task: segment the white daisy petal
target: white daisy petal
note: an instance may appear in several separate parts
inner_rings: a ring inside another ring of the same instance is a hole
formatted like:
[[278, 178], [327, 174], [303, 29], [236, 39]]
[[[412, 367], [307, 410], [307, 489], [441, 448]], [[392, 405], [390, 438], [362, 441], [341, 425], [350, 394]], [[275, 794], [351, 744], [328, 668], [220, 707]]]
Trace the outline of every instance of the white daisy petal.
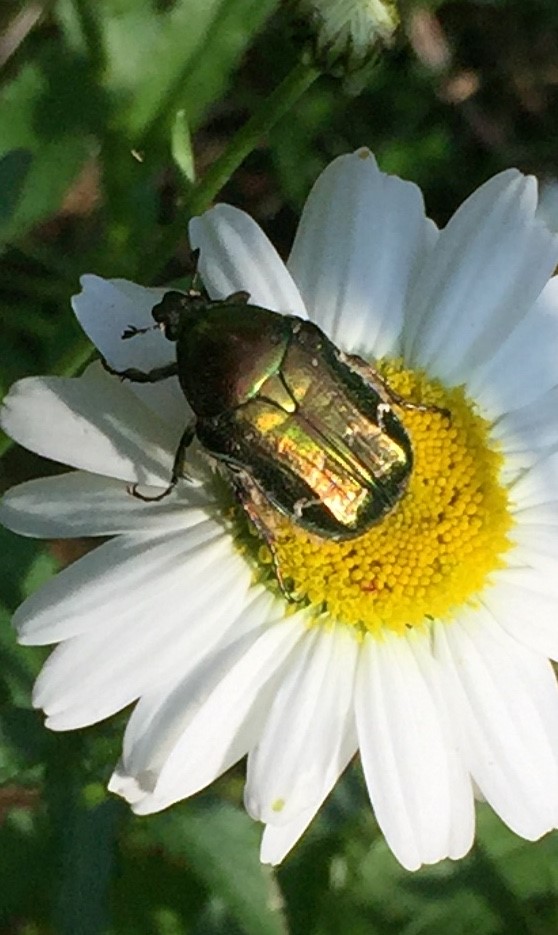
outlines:
[[204, 521], [185, 531], [163, 532], [157, 536], [148, 533], [119, 537], [98, 547], [62, 571], [22, 603], [14, 615], [13, 622], [18, 631], [19, 641], [27, 645], [39, 645], [51, 643], [97, 629], [100, 609], [106, 621], [134, 618], [145, 598], [142, 592], [142, 584], [148, 593], [164, 591], [168, 583], [166, 576], [179, 570], [185, 555], [212, 541], [219, 542], [223, 536], [222, 528], [210, 521]]
[[327, 781], [320, 785], [320, 795], [316, 795], [311, 806], [301, 812], [287, 824], [269, 824], [265, 826], [260, 849], [260, 860], [265, 864], [270, 864], [274, 866], [280, 864], [306, 830], [342, 773], [355, 754], [358, 747], [354, 722], [352, 718], [343, 736], [339, 752], [334, 762], [330, 762], [330, 768], [327, 774]]
[[124, 385], [107, 375], [99, 365], [92, 365], [81, 378], [37, 377], [25, 378], [14, 385], [4, 401], [0, 416], [1, 425], [9, 435], [25, 447], [47, 458], [89, 471], [147, 485], [167, 486], [178, 441], [177, 432], [158, 422]]
[[482, 594], [482, 603], [504, 630], [524, 645], [553, 659], [558, 660], [558, 641], [557, 608], [558, 588], [555, 583], [550, 593], [547, 582], [550, 576], [541, 575], [528, 568], [503, 568], [494, 574], [492, 586]]
[[435, 250], [425, 260], [409, 301], [410, 317], [405, 327], [404, 352], [411, 363], [452, 384], [457, 384], [469, 379], [472, 370], [482, 362], [492, 362], [492, 357], [505, 338], [523, 318], [551, 275], [558, 260], [558, 239], [535, 218], [537, 195], [536, 179], [523, 176], [515, 170], [509, 170], [493, 178], [474, 193], [458, 210], [438, 239]]
[[[228, 668], [254, 638], [256, 631], [269, 622], [278, 619], [281, 614], [275, 598], [264, 587], [251, 588], [248, 601], [236, 618], [228, 616], [230, 640], [224, 641], [223, 634], [217, 644], [210, 633], [206, 635], [206, 654], [186, 659], [176, 655], [170, 668], [142, 695], [129, 720], [124, 738], [122, 772], [134, 776], [148, 772], [152, 775], [158, 774], [193, 713], [189, 702], [195, 694], [194, 685], [209, 685], [211, 681], [217, 682], [221, 672]], [[207, 632], [207, 622], [203, 619], [203, 626]], [[211, 613], [216, 616], [216, 607]]]
[[256, 741], [270, 703], [289, 658], [305, 631], [304, 614], [268, 626], [213, 686], [210, 682], [189, 699], [189, 704], [184, 716], [186, 726], [162, 768], [153, 791], [133, 808], [139, 814], [147, 814], [160, 809], [203, 788], [240, 758]]
[[[163, 288], [146, 288], [129, 281], [119, 279], [107, 280], [95, 275], [85, 275], [79, 280], [83, 290], [72, 298], [72, 308], [82, 328], [106, 360], [114, 367], [121, 370], [131, 367], [149, 369], [166, 364], [173, 359], [172, 346], [158, 328], [153, 330], [155, 324], [151, 310], [163, 297], [168, 290]], [[130, 327], [141, 329], [148, 328], [147, 333], [124, 341], [121, 336]]]
[[558, 501], [548, 503], [534, 504], [524, 508], [514, 510], [514, 516], [518, 522], [529, 524], [549, 525], [558, 526]]
[[277, 692], [257, 746], [249, 755], [245, 799], [246, 808], [253, 817], [270, 824], [287, 824], [324, 797], [331, 783], [331, 775], [338, 776], [341, 769], [340, 758], [352, 713], [354, 675], [358, 652], [358, 644], [354, 636], [343, 627], [332, 631], [315, 628], [305, 635], [298, 649], [297, 656]]
[[452, 859], [458, 859], [467, 854], [473, 844], [475, 829], [475, 790], [464, 764], [460, 741], [448, 714], [448, 706], [445, 690], [446, 683], [437, 663], [432, 657], [431, 638], [426, 639], [424, 634], [416, 633], [412, 639], [412, 645], [417, 663], [425, 681], [429, 685], [437, 707], [437, 712], [442, 730], [445, 738], [448, 761], [450, 798], [450, 816], [448, 825], [447, 856]]
[[[107, 280], [94, 275], [84, 275], [80, 281], [83, 291], [72, 298], [72, 305], [77, 318], [85, 332], [111, 366], [117, 370], [135, 368], [147, 371], [175, 361], [175, 349], [159, 328], [154, 329], [152, 310], [168, 290], [163, 288], [147, 288], [122, 279]], [[192, 417], [176, 378], [171, 378], [152, 385], [128, 384], [132, 392], [170, 424], [185, 422]], [[149, 329], [146, 333], [124, 340], [121, 335], [131, 327]]]
[[[219, 674], [234, 667], [254, 642], [254, 636], [245, 635], [234, 641], [224, 642], [217, 653], [196, 660], [199, 664], [198, 669], [190, 674], [189, 680], [178, 689], [171, 689], [157, 714], [158, 719], [165, 730], [158, 745], [150, 730], [149, 735], [153, 742], [152, 759], [142, 768], [124, 758], [117, 765], [108, 784], [108, 789], [124, 798], [138, 815], [152, 814], [202, 789], [244, 756], [257, 735], [258, 722], [250, 719], [237, 726], [233, 719], [224, 719], [222, 726], [224, 731], [234, 723], [235, 734], [213, 740], [211, 756], [202, 761], [205, 738], [198, 730], [190, 728], [199, 707], [203, 707], [201, 695], [211, 691], [217, 682]], [[185, 732], [192, 737], [194, 748], [187, 760], [182, 763], [180, 775], [175, 774], [173, 790], [163, 796], [156, 792], [160, 775], [166, 760]], [[202, 753], [196, 752], [200, 746]]]
[[554, 525], [535, 523], [531, 525], [523, 523], [514, 531], [514, 538], [517, 543], [518, 550], [530, 556], [530, 566], [540, 570], [547, 567], [548, 575], [552, 575], [557, 566], [558, 558], [558, 527]]
[[[134, 600], [128, 594], [130, 607], [120, 613], [116, 629], [111, 616], [97, 628], [64, 643], [53, 652], [37, 681], [34, 696], [34, 705], [44, 709], [51, 729], [66, 730], [92, 723], [109, 715], [135, 700], [152, 685], [158, 683], [174, 670], [177, 655], [183, 658], [185, 672], [196, 665], [222, 637], [242, 610], [248, 593], [250, 577], [239, 556], [231, 553], [227, 541], [202, 543], [188, 553], [179, 556], [158, 574], [157, 586], [138, 588]], [[191, 583], [195, 576], [200, 586], [193, 594]], [[217, 561], [220, 571], [218, 578], [213, 572]], [[116, 601], [109, 601], [106, 608], [108, 613]]]
[[558, 449], [558, 386], [526, 406], [507, 413], [494, 425], [491, 433], [506, 460], [507, 474], [512, 469], [517, 472], [532, 467], [539, 459]]
[[319, 799], [315, 808], [310, 808], [302, 812], [294, 819], [287, 824], [279, 825], [266, 825], [262, 837], [260, 849], [260, 862], [277, 867], [285, 858], [305, 832], [322, 804], [323, 800]]
[[512, 830], [530, 840], [535, 840], [558, 823], [558, 689], [555, 682], [549, 689], [551, 670], [548, 661], [522, 647], [498, 628], [490, 614], [477, 607], [467, 618], [449, 625], [440, 624], [435, 627], [435, 647], [448, 679], [448, 702], [453, 705], [456, 731], [461, 732], [464, 752], [470, 772], [488, 802]]
[[422, 196], [417, 186], [380, 172], [372, 154], [365, 148], [353, 154], [340, 157], [330, 164], [315, 183], [304, 208], [288, 265], [300, 289], [310, 316], [344, 351], [366, 351], [380, 357], [395, 350], [402, 327], [406, 297], [412, 274], [423, 260], [433, 230], [425, 218]]
[[485, 412], [494, 416], [520, 408], [537, 400], [557, 385], [556, 362], [558, 355], [558, 277], [554, 277], [546, 285], [538, 298], [524, 317], [513, 329], [509, 328], [502, 333], [500, 342], [487, 360], [479, 363], [467, 377], [467, 387], [470, 398], [474, 399]]
[[[416, 869], [425, 863], [432, 863], [450, 854], [456, 846], [453, 842], [452, 797], [457, 792], [450, 787], [455, 765], [437, 708], [437, 699], [432, 684], [436, 677], [436, 665], [432, 662], [428, 680], [423, 672], [426, 662], [423, 651], [420, 666], [417, 657], [421, 650], [414, 635], [404, 638], [387, 634], [380, 642], [366, 637], [362, 647], [356, 686], [356, 718], [363, 768], [376, 817], [389, 845], [397, 858], [407, 869]], [[466, 785], [461, 783], [465, 807], [470, 812], [470, 789], [468, 802]]]
[[201, 487], [183, 487], [169, 498], [160, 502], [145, 502], [133, 496], [122, 481], [78, 471], [52, 477], [30, 481], [9, 490], [0, 504], [0, 522], [13, 531], [25, 536], [48, 538], [103, 536], [121, 533], [173, 530], [197, 524], [207, 518], [207, 509], [214, 501]]
[[243, 290], [250, 292], [250, 303], [275, 311], [307, 317], [304, 303], [297, 288], [279, 255], [258, 225], [243, 211], [225, 204], [219, 204], [200, 217], [192, 218], [189, 227], [190, 242], [194, 249], [200, 249], [198, 269], [209, 292], [213, 298], [225, 298], [236, 291]]
[[558, 503], [558, 452], [553, 452], [546, 457], [540, 460], [529, 470], [525, 471], [514, 483], [511, 489], [511, 496], [513, 501], [514, 515], [520, 518], [524, 511], [536, 507], [542, 508], [541, 514], [548, 505], [552, 515], [552, 504]]

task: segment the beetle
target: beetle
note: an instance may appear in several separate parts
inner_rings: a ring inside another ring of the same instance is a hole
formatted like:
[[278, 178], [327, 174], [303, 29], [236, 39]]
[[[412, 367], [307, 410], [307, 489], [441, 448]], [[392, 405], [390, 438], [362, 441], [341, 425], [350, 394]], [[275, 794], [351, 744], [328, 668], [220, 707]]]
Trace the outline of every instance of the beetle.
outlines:
[[[156, 325], [176, 347], [176, 360], [146, 373], [133, 368], [117, 371], [104, 362], [106, 369], [126, 380], [148, 384], [176, 375], [196, 419], [186, 427], [176, 453], [169, 486], [157, 497], [144, 497], [134, 484], [133, 493], [142, 499], [157, 500], [167, 496], [185, 474], [186, 451], [195, 437], [212, 463], [221, 467], [243, 507], [273, 552], [273, 509], [315, 536], [340, 541], [360, 536], [395, 507], [405, 493], [413, 467], [412, 441], [392, 406], [425, 410], [435, 408], [401, 398], [365, 359], [341, 352], [315, 323], [290, 315], [284, 315], [250, 303], [249, 293], [239, 291], [222, 300], [211, 300], [205, 291], [193, 287], [185, 293], [170, 290], [151, 311]], [[129, 327], [122, 336], [128, 339], [149, 330]], [[281, 586], [280, 570], [274, 562]]]

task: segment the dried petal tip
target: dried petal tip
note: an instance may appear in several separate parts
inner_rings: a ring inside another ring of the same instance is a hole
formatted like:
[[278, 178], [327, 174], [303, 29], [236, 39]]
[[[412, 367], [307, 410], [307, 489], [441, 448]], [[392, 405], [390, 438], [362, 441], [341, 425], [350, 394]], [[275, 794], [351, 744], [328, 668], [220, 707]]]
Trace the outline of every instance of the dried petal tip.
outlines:
[[321, 68], [338, 76], [357, 80], [365, 78], [368, 67], [374, 63], [381, 48], [392, 44], [399, 21], [396, 0], [291, 0], [290, 5], [305, 35], [311, 38], [316, 61]]

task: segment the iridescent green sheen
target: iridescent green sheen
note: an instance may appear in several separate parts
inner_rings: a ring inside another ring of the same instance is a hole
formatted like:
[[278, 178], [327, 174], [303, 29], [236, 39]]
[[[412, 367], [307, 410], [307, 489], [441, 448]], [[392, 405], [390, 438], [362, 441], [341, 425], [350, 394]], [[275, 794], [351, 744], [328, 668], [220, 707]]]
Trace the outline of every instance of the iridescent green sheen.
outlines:
[[169, 337], [177, 342], [177, 371], [182, 389], [196, 417], [195, 434], [207, 454], [225, 467], [237, 491], [242, 486], [244, 507], [250, 499], [252, 518], [262, 515], [262, 505], [274, 508], [317, 536], [342, 540], [360, 535], [395, 506], [406, 488], [414, 460], [407, 432], [391, 408], [384, 384], [362, 376], [314, 323], [247, 304], [247, 296], [233, 296], [221, 302], [210, 301], [203, 293], [169, 293], [153, 313]]

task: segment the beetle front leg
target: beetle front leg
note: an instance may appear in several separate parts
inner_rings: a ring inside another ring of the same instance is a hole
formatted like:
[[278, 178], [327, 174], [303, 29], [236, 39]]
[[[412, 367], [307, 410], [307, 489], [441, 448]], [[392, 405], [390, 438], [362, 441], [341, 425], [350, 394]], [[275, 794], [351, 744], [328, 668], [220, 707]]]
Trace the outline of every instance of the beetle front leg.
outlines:
[[293, 593], [287, 586], [280, 567], [275, 547], [275, 534], [269, 523], [265, 519], [265, 513], [272, 509], [260, 488], [246, 471], [229, 469], [229, 475], [237, 498], [244, 510], [269, 549], [271, 554], [275, 573], [279, 587], [286, 600], [293, 604], [298, 602]]
[[170, 483], [160, 494], [152, 496], [141, 495], [138, 490], [139, 485], [137, 482], [129, 486], [128, 491], [132, 496], [145, 502], [157, 502], [167, 497], [174, 489], [180, 479], [189, 479], [189, 475], [185, 473], [184, 469], [185, 455], [195, 436], [195, 424], [190, 424], [185, 430], [181, 438], [174, 459]]
[[155, 383], [171, 377], [176, 376], [178, 372], [177, 363], [175, 362], [155, 368], [149, 371], [144, 371], [134, 368], [130, 368], [120, 371], [111, 367], [105, 359], [101, 357], [101, 364], [106, 371], [111, 374], [117, 376], [122, 380], [126, 380], [137, 383], [146, 384]]
[[446, 408], [430, 404], [416, 403], [403, 397], [392, 388], [387, 380], [365, 360], [358, 355], [339, 353], [339, 359], [354, 372], [358, 374], [367, 385], [381, 395], [385, 402], [403, 409], [425, 412], [436, 412], [450, 420], [452, 414]]

